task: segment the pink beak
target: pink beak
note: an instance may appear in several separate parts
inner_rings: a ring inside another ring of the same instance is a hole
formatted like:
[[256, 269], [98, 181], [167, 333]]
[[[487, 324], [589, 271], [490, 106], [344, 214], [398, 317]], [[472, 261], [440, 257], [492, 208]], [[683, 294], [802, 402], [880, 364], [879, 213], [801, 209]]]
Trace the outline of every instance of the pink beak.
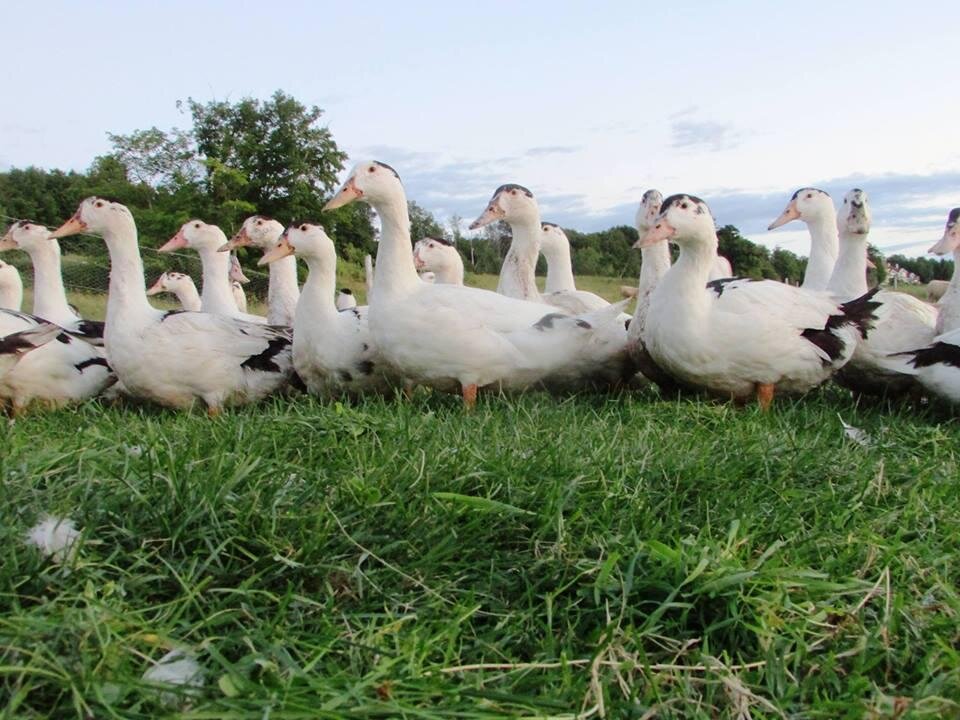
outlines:
[[653, 227], [649, 229], [646, 235], [638, 240], [633, 247], [638, 248], [646, 248], [668, 239], [676, 233], [676, 230], [664, 220], [660, 220]]
[[182, 249], [187, 248], [187, 241], [182, 228], [176, 234], [161, 247], [158, 250], [158, 252], [171, 252]]

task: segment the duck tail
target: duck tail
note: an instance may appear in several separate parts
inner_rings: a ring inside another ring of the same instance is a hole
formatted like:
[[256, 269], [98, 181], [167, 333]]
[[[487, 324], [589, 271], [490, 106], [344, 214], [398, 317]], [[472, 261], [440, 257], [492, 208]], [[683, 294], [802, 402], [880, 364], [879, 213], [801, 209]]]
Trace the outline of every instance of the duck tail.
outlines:
[[882, 303], [873, 299], [880, 288], [874, 288], [863, 295], [840, 305], [841, 314], [831, 316], [828, 326], [834, 318], [838, 318], [838, 325], [852, 325], [856, 327], [862, 339], [866, 339], [869, 331], [873, 329], [877, 318], [876, 311]]
[[52, 340], [64, 330], [60, 327], [51, 323], [44, 323], [34, 327], [18, 332], [9, 334], [0, 338], [0, 354], [20, 355], [43, 345]]

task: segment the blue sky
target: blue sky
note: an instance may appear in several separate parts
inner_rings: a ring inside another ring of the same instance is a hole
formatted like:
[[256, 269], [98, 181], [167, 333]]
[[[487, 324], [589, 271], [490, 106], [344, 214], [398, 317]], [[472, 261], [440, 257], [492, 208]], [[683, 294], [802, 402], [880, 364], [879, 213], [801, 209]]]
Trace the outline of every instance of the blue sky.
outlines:
[[81, 169], [110, 148], [105, 133], [188, 124], [175, 106], [178, 99], [266, 97], [279, 87], [322, 109], [338, 143], [355, 159], [375, 157], [396, 166], [411, 197], [441, 217], [476, 217], [497, 184], [518, 181], [535, 191], [545, 218], [585, 231], [628, 222], [644, 189], [694, 193], [708, 201], [719, 223], [733, 223], [755, 240], [807, 254], [807, 236], [801, 225], [765, 232], [797, 186], [815, 185], [839, 196], [855, 184], [867, 190], [874, 204], [874, 244], [919, 255], [940, 235], [948, 208], [960, 205], [960, 135], [956, 128], [960, 53], [955, 52], [960, 3], [810, 2], [674, 3], [650, 7], [630, 2], [338, 3], [319, 2], [17, 3], [5, 8], [4, 100], [0, 114], [0, 168], [29, 165]]

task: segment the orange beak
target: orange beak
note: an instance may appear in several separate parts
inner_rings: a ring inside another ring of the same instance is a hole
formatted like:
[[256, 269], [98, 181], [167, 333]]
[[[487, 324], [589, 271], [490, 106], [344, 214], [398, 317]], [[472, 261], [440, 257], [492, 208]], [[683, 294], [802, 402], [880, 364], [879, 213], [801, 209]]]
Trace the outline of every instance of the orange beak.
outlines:
[[229, 241], [218, 248], [218, 252], [224, 252], [232, 250], [236, 248], [249, 246], [252, 244], [252, 240], [247, 233], [245, 228], [242, 227]]
[[51, 233], [49, 237], [55, 239], [74, 235], [82, 232], [87, 229], [87, 224], [80, 219], [80, 209], [74, 215], [62, 225]]
[[354, 176], [351, 176], [343, 185], [331, 200], [323, 207], [323, 211], [327, 211], [339, 208], [363, 197], [363, 191], [359, 189], [356, 185]]
[[0, 251], [10, 250], [18, 248], [18, 245], [13, 236], [13, 230], [12, 226], [0, 241]]
[[153, 285], [146, 292], [147, 296], [152, 296], [160, 293], [165, 291], [165, 288], [163, 286], [164, 275], [161, 275]]
[[639, 239], [634, 245], [635, 248], [646, 248], [668, 239], [675, 235], [676, 230], [664, 220], [660, 220], [653, 227], [649, 229], [645, 236]]
[[294, 249], [289, 243], [287, 236], [284, 233], [281, 237], [277, 245], [265, 253], [258, 261], [258, 266], [262, 266], [271, 263], [288, 256], [294, 254]]
[[187, 248], [187, 241], [182, 228], [174, 236], [158, 249], [158, 252], [171, 252], [182, 249]]
[[781, 226], [789, 222], [800, 218], [800, 213], [797, 208], [795, 200], [791, 200], [781, 215], [768, 226], [768, 230], [772, 230]]

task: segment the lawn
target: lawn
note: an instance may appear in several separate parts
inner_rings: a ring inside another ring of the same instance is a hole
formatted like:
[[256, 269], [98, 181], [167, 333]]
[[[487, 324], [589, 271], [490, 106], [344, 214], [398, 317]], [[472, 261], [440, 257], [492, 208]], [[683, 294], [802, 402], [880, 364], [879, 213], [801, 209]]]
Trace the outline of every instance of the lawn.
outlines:
[[[537, 394], [513, 398], [482, 397], [475, 413], [465, 414], [456, 398], [420, 392], [411, 401], [369, 399], [351, 406], [302, 398], [279, 399], [210, 420], [203, 414], [89, 404], [73, 411], [30, 415], [0, 428], [2, 488], [0, 590], [0, 704], [4, 718], [154, 718], [168, 713], [190, 718], [393, 718], [608, 717], [612, 718], [939, 717], [960, 715], [958, 447], [960, 425], [945, 412], [856, 406], [844, 392], [829, 388], [801, 400], [777, 402], [771, 414], [693, 399], [678, 401], [647, 393], [558, 399]], [[61, 567], [23, 542], [25, 532], [44, 512], [71, 516], [83, 532], [73, 560]], [[206, 682], [195, 694], [162, 693], [139, 678], [173, 646], [194, 652]], [[870, 435], [869, 447], [844, 437], [838, 414]]]

